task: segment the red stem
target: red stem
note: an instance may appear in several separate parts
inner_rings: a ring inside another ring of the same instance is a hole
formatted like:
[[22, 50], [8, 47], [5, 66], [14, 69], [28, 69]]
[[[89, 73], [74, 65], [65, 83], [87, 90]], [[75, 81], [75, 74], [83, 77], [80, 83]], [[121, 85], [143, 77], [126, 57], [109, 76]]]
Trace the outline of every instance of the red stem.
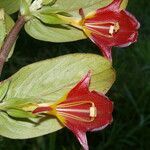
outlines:
[[13, 45], [17, 39], [17, 37], [20, 31], [25, 23], [25, 21], [24, 16], [19, 16], [18, 19], [13, 27], [5, 39], [3, 44], [0, 50], [0, 75], [1, 75], [4, 64], [6, 60]]

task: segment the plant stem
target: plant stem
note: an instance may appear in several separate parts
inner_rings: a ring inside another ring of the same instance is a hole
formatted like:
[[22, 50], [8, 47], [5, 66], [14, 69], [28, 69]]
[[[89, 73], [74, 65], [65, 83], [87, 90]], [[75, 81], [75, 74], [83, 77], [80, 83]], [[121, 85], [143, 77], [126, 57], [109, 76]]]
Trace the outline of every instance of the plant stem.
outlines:
[[2, 46], [0, 50], [0, 77], [2, 72], [2, 71], [4, 64], [6, 60], [13, 45], [17, 39], [17, 37], [20, 31], [25, 23], [25, 19], [24, 16], [19, 16], [18, 19], [13, 27], [9, 33], [6, 37]]

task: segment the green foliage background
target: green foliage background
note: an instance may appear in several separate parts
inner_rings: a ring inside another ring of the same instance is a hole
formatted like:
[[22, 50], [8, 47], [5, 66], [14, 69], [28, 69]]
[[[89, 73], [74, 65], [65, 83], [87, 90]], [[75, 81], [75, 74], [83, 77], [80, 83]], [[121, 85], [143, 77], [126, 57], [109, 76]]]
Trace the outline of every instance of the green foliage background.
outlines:
[[[128, 10], [136, 16], [141, 23], [141, 27], [140, 32], [139, 39], [138, 43], [132, 45], [127, 48], [120, 49], [118, 48], [113, 48], [113, 53], [114, 67], [117, 72], [117, 80], [108, 95], [115, 103], [114, 118], [114, 123], [105, 130], [93, 133], [88, 133], [88, 137], [89, 145], [91, 150], [110, 150], [108, 149], [118, 150], [122, 149], [123, 150], [149, 150], [150, 145], [149, 141], [150, 137], [150, 104], [149, 100], [150, 86], [150, 41], [149, 43], [150, 35], [150, 8], [149, 10], [150, 4], [149, 0], [141, 0], [139, 1], [135, 0], [129, 1]], [[65, 54], [80, 52], [99, 53], [98, 48], [89, 40], [85, 40], [69, 43], [60, 43], [62, 44], [49, 43], [38, 41], [28, 36], [23, 29], [20, 35], [17, 44], [14, 55], [6, 65], [3, 72], [2, 79], [4, 79], [8, 77], [14, 73], [20, 68], [30, 63]], [[52, 134], [32, 139], [24, 140], [11, 140], [6, 138], [0, 137], [0, 150], [79, 150], [80, 146], [73, 134], [65, 128]]]

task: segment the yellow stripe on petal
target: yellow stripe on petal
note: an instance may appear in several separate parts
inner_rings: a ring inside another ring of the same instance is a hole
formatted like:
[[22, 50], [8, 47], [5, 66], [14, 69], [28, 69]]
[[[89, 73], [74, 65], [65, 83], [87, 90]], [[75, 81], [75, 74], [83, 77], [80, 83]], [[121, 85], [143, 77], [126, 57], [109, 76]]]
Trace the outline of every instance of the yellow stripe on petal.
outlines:
[[59, 121], [62, 122], [64, 125], [65, 123], [65, 118], [63, 116], [59, 115], [59, 114], [56, 109], [56, 108], [60, 103], [64, 102], [67, 98], [68, 94], [65, 94], [64, 96], [56, 101], [56, 103], [54, 103], [54, 104], [49, 106], [51, 109], [52, 110], [47, 113], [54, 116], [55, 116], [59, 119], [57, 120], [61, 120]]
[[92, 31], [83, 26], [83, 30], [87, 37], [91, 37], [91, 35]]
[[57, 113], [56, 117], [57, 117], [60, 122], [65, 125], [66, 124], [66, 120], [65, 117], [64, 117], [61, 115]]
[[85, 19], [89, 19], [94, 17], [96, 13], [96, 11], [91, 11], [93, 12], [89, 12], [86, 16]]

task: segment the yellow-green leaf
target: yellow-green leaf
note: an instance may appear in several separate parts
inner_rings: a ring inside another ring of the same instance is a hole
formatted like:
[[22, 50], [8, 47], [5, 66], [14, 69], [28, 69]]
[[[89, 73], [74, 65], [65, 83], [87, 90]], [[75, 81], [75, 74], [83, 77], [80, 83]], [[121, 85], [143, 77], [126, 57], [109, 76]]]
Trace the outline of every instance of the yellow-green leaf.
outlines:
[[2, 101], [7, 92], [10, 82], [9, 80], [1, 82], [0, 83], [0, 103]]
[[[87, 36], [80, 30], [69, 25], [61, 26], [63, 25], [54, 25], [52, 24], [55, 24], [55, 21], [50, 22], [52, 25], [46, 25], [46, 24], [40, 22], [39, 20], [35, 19], [31, 19], [26, 23], [25, 28], [26, 32], [30, 35], [36, 39], [44, 41], [57, 42], [63, 42], [74, 41], [87, 38]], [[44, 6], [40, 9], [36, 11], [42, 15], [44, 14], [45, 16], [50, 14], [51, 13], [56, 13], [63, 12], [71, 15], [72, 17], [81, 18], [81, 17], [79, 14], [79, 9], [82, 8], [86, 14], [97, 9], [105, 6], [111, 3], [113, 1], [111, 0], [67, 0], [58, 0], [51, 6]], [[46, 22], [45, 22], [42, 17], [41, 17], [37, 19], [41, 19], [42, 22], [48, 23], [46, 19]], [[55, 16], [56, 21], [56, 24], [58, 24], [58, 20]]]
[[0, 0], [0, 8], [4, 8], [5, 10], [8, 14], [11, 14], [19, 10], [20, 2], [20, 0]]
[[[53, 103], [58, 99], [71, 90], [81, 79], [90, 69], [92, 72], [92, 77], [90, 86], [90, 90], [94, 90], [98, 91], [102, 93], [106, 93], [110, 88], [114, 82], [115, 78], [115, 73], [113, 68], [111, 62], [98, 55], [92, 54], [71, 54], [51, 59], [35, 63], [27, 66], [23, 68], [12, 76], [12, 77], [7, 80], [10, 82], [9, 88], [3, 100], [0, 104], [0, 109], [5, 106], [6, 102], [10, 107], [10, 102], [15, 108], [18, 104], [18, 108], [24, 103], [26, 98], [28, 103], [30, 98], [32, 102], [39, 103], [39, 101]], [[16, 139], [23, 139], [35, 137], [47, 134], [58, 130], [63, 127], [58, 120], [53, 117], [49, 117], [39, 123], [39, 118], [30, 118], [30, 122], [28, 119], [16, 119], [9, 117], [9, 115], [2, 111], [0, 111], [0, 135], [11, 138]]]
[[84, 39], [87, 38], [83, 32], [82, 31], [70, 26], [70, 27], [66, 25], [59, 25], [47, 26], [41, 22], [37, 19], [33, 19], [29, 21], [25, 24], [25, 29], [28, 34], [34, 38], [39, 40], [53, 42], [62, 42], [75, 41], [80, 39]]
[[26, 119], [31, 118], [35, 118], [35, 114], [34, 116], [31, 112], [22, 111], [24, 110], [14, 109], [9, 109], [7, 112], [7, 114], [11, 116], [11, 117], [20, 118], [28, 118]]

